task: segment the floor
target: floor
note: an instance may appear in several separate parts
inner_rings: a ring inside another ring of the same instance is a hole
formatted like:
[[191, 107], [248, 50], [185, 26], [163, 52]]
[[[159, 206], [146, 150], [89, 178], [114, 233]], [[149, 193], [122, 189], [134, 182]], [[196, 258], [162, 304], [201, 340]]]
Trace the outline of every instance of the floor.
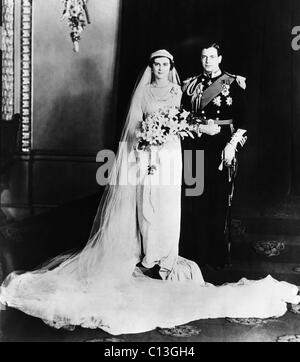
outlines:
[[26, 315], [13, 309], [0, 312], [1, 324], [1, 342], [106, 342], [119, 342], [181, 342], [277, 342], [279, 338], [285, 335], [300, 335], [300, 315], [287, 312], [282, 318], [266, 320], [263, 324], [245, 325], [231, 322], [225, 319], [205, 320], [201, 320], [190, 323], [189, 326], [195, 327], [192, 332], [196, 335], [185, 337], [179, 337], [167, 335], [162, 335], [160, 331], [156, 330], [143, 333], [112, 336], [100, 330], [90, 330], [77, 327], [73, 331], [57, 330], [47, 326], [40, 320]]
[[[77, 327], [73, 330], [57, 330], [46, 325], [40, 320], [13, 309], [0, 310], [0, 342], [7, 342], [160, 342], [164, 343], [171, 342], [175, 343], [182, 342], [274, 342], [284, 340], [300, 342], [300, 315], [289, 306], [289, 311], [283, 316], [277, 319], [259, 320], [239, 320], [219, 319], [194, 321], [177, 329], [165, 330], [158, 329], [143, 333], [112, 336], [101, 330], [91, 330]], [[82, 240], [86, 240], [90, 229], [92, 220], [98, 205], [98, 197], [92, 196], [82, 201], [67, 205], [49, 214], [18, 222], [6, 221], [4, 216], [0, 213], [0, 282], [12, 270], [27, 270], [35, 267], [47, 259], [65, 250], [82, 247]], [[300, 273], [295, 271], [296, 267], [300, 265], [300, 239], [298, 231], [299, 219], [285, 217], [285, 223], [283, 219], [272, 221], [268, 215], [268, 222], [264, 219], [258, 231], [258, 226], [262, 219], [234, 220], [232, 252], [234, 257], [232, 261], [232, 267], [222, 271], [214, 271], [210, 269], [203, 269], [203, 273], [206, 280], [218, 284], [240, 280], [243, 276], [254, 279], [263, 277], [270, 273], [279, 280], [285, 280], [300, 286]], [[277, 227], [271, 226], [272, 234], [272, 240], [285, 240], [285, 251], [273, 258], [267, 258], [254, 252], [253, 241], [271, 239], [269, 227], [272, 223]], [[290, 223], [295, 220], [295, 229]], [[80, 223], [80, 229], [73, 227]]]

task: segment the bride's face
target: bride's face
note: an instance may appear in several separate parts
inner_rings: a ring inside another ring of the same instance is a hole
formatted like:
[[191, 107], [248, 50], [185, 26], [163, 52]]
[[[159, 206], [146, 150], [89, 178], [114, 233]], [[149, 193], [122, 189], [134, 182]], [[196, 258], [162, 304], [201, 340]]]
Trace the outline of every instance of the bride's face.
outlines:
[[154, 59], [152, 67], [155, 79], [159, 80], [163, 79], [167, 79], [169, 75], [171, 65], [169, 59], [165, 57], [159, 57]]

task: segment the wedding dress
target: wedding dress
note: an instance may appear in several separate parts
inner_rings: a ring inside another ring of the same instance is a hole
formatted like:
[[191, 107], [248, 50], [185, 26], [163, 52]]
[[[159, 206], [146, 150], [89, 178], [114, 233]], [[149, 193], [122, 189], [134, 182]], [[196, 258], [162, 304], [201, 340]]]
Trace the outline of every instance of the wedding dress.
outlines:
[[[21, 274], [15, 272], [10, 274], [3, 283], [0, 290], [0, 302], [5, 306], [16, 308], [28, 314], [39, 318], [49, 325], [58, 328], [70, 326], [80, 326], [88, 328], [100, 328], [113, 335], [144, 332], [158, 327], [168, 328], [200, 319], [229, 317], [234, 318], [254, 317], [258, 318], [279, 317], [287, 311], [287, 303], [300, 303], [297, 286], [282, 281], [278, 281], [269, 276], [261, 280], [253, 281], [243, 279], [236, 283], [216, 286], [204, 282], [200, 270], [196, 264], [178, 256], [178, 240], [180, 213], [180, 189], [178, 185], [164, 186], [160, 183], [154, 184], [155, 171], [159, 174], [165, 165], [162, 153], [153, 159], [157, 166], [152, 175], [147, 172], [149, 153], [136, 151], [135, 129], [143, 118], [143, 114], [155, 111], [159, 107], [179, 104], [180, 93], [176, 84], [165, 102], [151, 99], [151, 71], [148, 66], [135, 89], [116, 160], [111, 173], [110, 182], [100, 203], [90, 237], [84, 249], [77, 254], [59, 256], [39, 269]], [[146, 263], [160, 263], [163, 280], [153, 279], [144, 275], [136, 265], [141, 259], [142, 252], [141, 245], [142, 240], [146, 245]], [[178, 172], [181, 168], [180, 144], [177, 138], [164, 147], [171, 149]], [[140, 182], [136, 182], [136, 168], [127, 166], [131, 163], [139, 169], [141, 175]], [[172, 82], [176, 83], [176, 78], [173, 70]]]
[[[175, 136], [161, 147], [153, 146], [151, 150], [137, 152], [138, 165], [139, 165], [141, 181], [137, 188], [137, 201], [139, 228], [141, 235], [141, 243], [145, 255], [141, 263], [146, 267], [151, 268], [156, 264], [160, 266], [160, 276], [166, 280], [179, 280], [192, 279], [203, 283], [204, 281], [200, 270], [196, 263], [186, 259], [178, 255], [180, 231], [181, 201], [181, 187], [182, 167], [181, 144], [178, 136]], [[141, 104], [141, 107], [144, 115], [154, 114], [161, 110], [174, 107], [180, 107], [181, 96], [182, 94], [180, 86], [171, 82], [170, 84], [163, 88], [163, 94], [158, 97], [154, 92], [155, 88], [150, 84], [146, 85]], [[153, 173], [148, 170], [149, 164], [153, 169]]]

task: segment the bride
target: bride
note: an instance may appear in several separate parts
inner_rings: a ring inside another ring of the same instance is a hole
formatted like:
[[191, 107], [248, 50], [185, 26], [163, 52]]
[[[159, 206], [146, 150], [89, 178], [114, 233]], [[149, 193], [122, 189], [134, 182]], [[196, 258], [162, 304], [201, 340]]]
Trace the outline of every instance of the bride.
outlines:
[[[164, 49], [151, 54], [149, 64], [135, 87], [117, 155], [110, 175], [110, 179], [100, 203], [89, 239], [83, 250], [76, 254], [59, 256], [37, 270], [21, 274], [14, 272], [7, 277], [0, 288], [0, 303], [39, 318], [49, 325], [58, 328], [77, 325], [88, 328], [100, 328], [111, 334], [136, 333], [148, 331], [157, 327], [168, 328], [199, 319], [231, 317], [236, 318], [254, 317], [258, 318], [279, 317], [287, 311], [287, 303], [300, 303], [297, 286], [276, 280], [269, 276], [261, 280], [251, 281], [244, 278], [238, 282], [219, 286], [205, 283], [198, 265], [178, 255], [180, 211], [181, 157], [180, 140], [175, 137], [160, 148], [149, 150], [138, 150], [136, 131], [147, 115], [155, 114], [158, 110], [180, 105], [181, 95], [178, 76], [174, 67], [173, 56]], [[168, 184], [161, 182], [163, 171], [171, 165], [172, 171]]]

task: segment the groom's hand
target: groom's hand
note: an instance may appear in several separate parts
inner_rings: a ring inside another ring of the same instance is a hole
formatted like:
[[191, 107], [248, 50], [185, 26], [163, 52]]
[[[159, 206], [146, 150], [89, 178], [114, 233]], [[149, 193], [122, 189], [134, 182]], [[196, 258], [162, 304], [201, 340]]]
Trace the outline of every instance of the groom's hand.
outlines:
[[212, 136], [218, 134], [220, 132], [221, 128], [216, 124], [214, 122], [211, 118], [209, 121], [208, 119], [207, 125], [205, 125], [201, 124], [199, 127], [199, 131], [202, 133], [204, 133]]
[[231, 165], [233, 160], [235, 156], [235, 149], [232, 145], [228, 143], [225, 147], [222, 154], [222, 158], [225, 163], [226, 166], [230, 166]]

